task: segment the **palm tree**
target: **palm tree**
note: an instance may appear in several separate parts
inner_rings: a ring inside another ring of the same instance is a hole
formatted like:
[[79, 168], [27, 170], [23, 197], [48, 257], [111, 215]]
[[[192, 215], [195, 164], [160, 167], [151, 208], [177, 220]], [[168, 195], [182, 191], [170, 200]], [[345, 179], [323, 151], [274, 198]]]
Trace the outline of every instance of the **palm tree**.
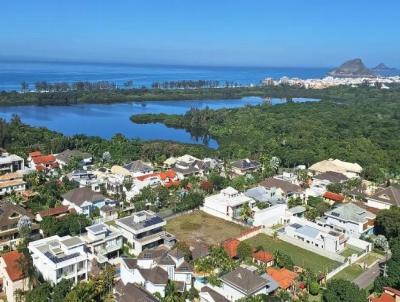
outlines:
[[252, 211], [250, 207], [248, 202], [246, 202], [243, 206], [240, 212], [240, 216], [243, 221], [247, 222], [249, 218], [253, 217], [252, 216]]
[[273, 156], [270, 160], [270, 166], [271, 170], [275, 172], [275, 174], [278, 170], [280, 163], [280, 159], [277, 157]]

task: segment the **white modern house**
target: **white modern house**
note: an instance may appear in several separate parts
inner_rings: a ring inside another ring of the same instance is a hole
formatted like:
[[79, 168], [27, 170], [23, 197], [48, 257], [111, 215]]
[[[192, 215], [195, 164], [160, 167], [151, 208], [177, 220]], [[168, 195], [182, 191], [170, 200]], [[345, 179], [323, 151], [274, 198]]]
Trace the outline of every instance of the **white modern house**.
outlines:
[[61, 237], [56, 235], [50, 237], [35, 241], [29, 243], [28, 248], [32, 256], [33, 264], [43, 277], [46, 280], [53, 284], [53, 285], [58, 283], [63, 279], [71, 279], [76, 283], [82, 280], [87, 280], [89, 267], [89, 256], [86, 252], [84, 242], [78, 237], [65, 236]]
[[219, 192], [219, 193], [214, 195], [205, 197], [203, 206], [202, 210], [207, 213], [214, 216], [227, 220], [231, 220], [240, 216], [240, 212], [244, 204], [248, 203], [251, 209], [254, 205], [256, 203], [255, 200], [238, 191], [231, 187], [227, 187]]
[[122, 248], [123, 244], [123, 238], [121, 232], [114, 228], [103, 223], [100, 223], [86, 227], [87, 233], [81, 236], [81, 238], [85, 243], [90, 252], [89, 258], [96, 259], [98, 263], [102, 264], [107, 262], [111, 259], [118, 257]]
[[293, 222], [285, 227], [285, 234], [290, 237], [295, 239], [300, 240], [309, 245], [334, 253], [339, 253], [345, 249], [345, 245], [347, 241], [347, 236], [341, 232], [329, 229], [322, 227], [317, 224], [302, 218], [297, 218], [293, 217], [290, 222]]
[[367, 197], [367, 205], [374, 208], [381, 209], [390, 209], [390, 207], [395, 206], [400, 206], [400, 188], [395, 186], [390, 186], [383, 189], [379, 190], [374, 194], [371, 194], [373, 195]]
[[261, 226], [272, 227], [273, 225], [286, 223], [285, 222], [286, 218], [287, 206], [286, 204], [277, 204], [270, 207], [263, 209], [261, 209], [254, 211], [253, 221], [253, 225], [256, 226]]
[[0, 172], [3, 173], [8, 173], [15, 172], [20, 170], [24, 170], [24, 159], [19, 156], [14, 154], [10, 154], [5, 150], [4, 149], [0, 149]]
[[326, 226], [337, 227], [342, 228], [343, 230], [349, 237], [358, 238], [362, 235], [372, 234], [374, 229], [374, 223], [376, 215], [352, 203], [348, 203], [340, 206], [329, 211], [325, 213], [325, 217], [322, 218], [320, 222]]
[[142, 285], [147, 290], [152, 293], [159, 292], [163, 297], [165, 293], [164, 290], [168, 280], [174, 281], [178, 288], [178, 290], [182, 292], [191, 288], [193, 273], [193, 269], [184, 259], [184, 254], [177, 249], [171, 250], [165, 246], [161, 246], [152, 250], [147, 250], [140, 253], [137, 259], [131, 259], [123, 258], [121, 265], [121, 280], [124, 284], [131, 283]]
[[129, 216], [116, 220], [117, 228], [121, 231], [122, 235], [135, 254], [140, 254], [143, 250], [153, 248], [163, 244], [169, 245], [173, 245], [175, 241], [175, 237], [164, 230], [166, 222], [163, 218], [150, 211], [141, 211]]
[[94, 208], [101, 208], [108, 203], [106, 197], [99, 193], [91, 190], [90, 188], [84, 187], [82, 188], [77, 188], [67, 192], [62, 196], [63, 200], [62, 204], [69, 207], [69, 209], [73, 209], [79, 214], [84, 214], [88, 216], [93, 212]]

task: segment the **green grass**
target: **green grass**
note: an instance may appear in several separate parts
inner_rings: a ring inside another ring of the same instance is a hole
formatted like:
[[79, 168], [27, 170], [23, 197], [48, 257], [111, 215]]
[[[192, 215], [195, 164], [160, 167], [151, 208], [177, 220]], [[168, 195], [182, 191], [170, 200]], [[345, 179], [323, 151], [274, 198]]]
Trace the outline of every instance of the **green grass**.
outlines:
[[116, 227], [116, 223], [115, 220], [109, 220], [111, 221], [106, 221], [105, 224]]
[[362, 258], [358, 261], [356, 262], [360, 263], [364, 263], [368, 265], [369, 266], [373, 264], [376, 261], [383, 258], [383, 256], [373, 252], [370, 253], [366, 255], [366, 256]]
[[196, 240], [200, 240], [209, 245], [216, 245], [229, 238], [233, 238], [239, 236], [246, 228], [240, 225], [217, 218], [200, 211], [196, 211], [196, 212], [180, 216], [167, 220], [166, 230], [177, 237], [178, 240], [192, 245]]
[[246, 241], [253, 247], [263, 246], [264, 249], [268, 251], [273, 252], [277, 250], [281, 251], [285, 253], [291, 257], [295, 265], [305, 268], [309, 269], [315, 272], [322, 272], [326, 273], [339, 266], [340, 263], [306, 250], [293, 245], [286, 242], [278, 239], [274, 239], [264, 234], [260, 234]]
[[360, 266], [356, 264], [352, 264], [341, 271], [332, 278], [337, 279], [342, 279], [350, 281], [352, 281], [362, 274], [364, 271]]
[[359, 250], [354, 249], [350, 247], [346, 247], [340, 254], [342, 256], [346, 258], [352, 256], [353, 254], [357, 254], [357, 255], [359, 254]]

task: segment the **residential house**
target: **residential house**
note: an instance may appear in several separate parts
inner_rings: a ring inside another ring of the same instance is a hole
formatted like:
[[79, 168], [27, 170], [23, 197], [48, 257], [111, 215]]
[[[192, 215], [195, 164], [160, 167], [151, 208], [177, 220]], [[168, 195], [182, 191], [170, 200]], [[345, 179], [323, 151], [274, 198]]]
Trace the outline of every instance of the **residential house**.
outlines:
[[373, 195], [367, 197], [367, 205], [374, 208], [381, 209], [390, 209], [390, 207], [395, 206], [400, 206], [400, 188], [396, 186], [389, 186], [389, 187], [379, 190], [374, 194], [371, 194]]
[[15, 247], [19, 243], [19, 239], [18, 222], [21, 218], [25, 216], [29, 218], [33, 221], [32, 226], [32, 230], [31, 237], [34, 238], [38, 236], [39, 225], [34, 222], [34, 216], [24, 208], [20, 206], [7, 201], [2, 201], [4, 202], [0, 202], [0, 249], [3, 250], [5, 246], [11, 247]]
[[24, 277], [24, 275], [19, 264], [21, 259], [24, 255], [17, 251], [11, 251], [1, 255], [0, 262], [0, 278], [2, 278], [3, 292], [5, 293], [8, 302], [15, 302], [20, 301], [17, 296], [17, 293], [19, 290], [24, 291], [28, 291], [30, 288], [30, 283], [28, 277]]
[[289, 270], [285, 268], [280, 268], [280, 269], [272, 267], [268, 267], [270, 268], [267, 268], [267, 274], [275, 281], [279, 284], [279, 288], [283, 290], [291, 290], [294, 288], [297, 278], [298, 280], [299, 275], [296, 273]]
[[28, 248], [31, 254], [34, 266], [41, 274], [44, 280], [48, 281], [53, 285], [58, 283], [63, 279], [67, 279], [72, 280], [76, 283], [82, 280], [87, 280], [89, 268], [89, 256], [86, 251], [85, 244], [79, 237], [66, 236], [62, 237], [57, 235], [34, 241], [29, 243]]
[[317, 224], [312, 222], [305, 219], [292, 219], [290, 224], [285, 227], [284, 232], [285, 235], [295, 239], [300, 240], [306, 244], [325, 250], [332, 253], [339, 253], [345, 249], [345, 245], [347, 241], [347, 236], [343, 233], [322, 227]]
[[317, 175], [313, 176], [312, 180], [310, 184], [310, 187], [306, 189], [306, 196], [311, 196], [318, 197], [323, 196], [324, 193], [328, 191], [327, 186], [333, 183], [341, 183], [349, 179], [348, 178], [348, 177], [341, 173], [331, 171], [327, 171]]
[[287, 209], [286, 213], [288, 214], [289, 218], [294, 217], [303, 218], [307, 209], [303, 206], [302, 205], [298, 205], [291, 208]]
[[274, 265], [274, 259], [273, 254], [267, 251], [260, 250], [258, 251], [254, 251], [252, 254], [252, 256], [253, 262], [257, 263], [259, 265], [263, 265], [267, 267]]
[[136, 284], [133, 284], [129, 283], [125, 284], [120, 280], [119, 280], [116, 285], [114, 289], [114, 295], [116, 302], [157, 302], [160, 301], [154, 297], [151, 293], [142, 287]]
[[143, 176], [144, 175], [154, 173], [154, 169], [151, 164], [142, 162], [141, 160], [136, 160], [124, 166], [124, 167], [132, 176], [133, 177]]
[[286, 203], [286, 199], [284, 195], [279, 194], [276, 187], [274, 187], [267, 189], [266, 187], [262, 186], [256, 186], [258, 187], [251, 188], [244, 192], [244, 195], [253, 199], [260, 203], [264, 203], [270, 205], [282, 204]]
[[84, 214], [88, 216], [93, 212], [95, 208], [99, 209], [108, 203], [106, 197], [99, 193], [92, 191], [90, 188], [84, 187], [82, 188], [77, 188], [69, 191], [62, 196], [63, 200], [62, 204], [69, 207], [69, 209], [73, 209], [79, 214]]
[[230, 239], [228, 239], [223, 242], [222, 241], [222, 246], [230, 258], [236, 258], [237, 256], [237, 249], [240, 244], [240, 242], [238, 239], [232, 238]]
[[9, 173], [16, 172], [22, 170], [24, 170], [24, 159], [14, 154], [10, 154], [5, 150], [0, 148], [0, 173]]
[[205, 287], [202, 287], [200, 292], [199, 294], [200, 298], [200, 302], [227, 302], [231, 301], [225, 298], [225, 297], [214, 290], [207, 286], [203, 286]]
[[177, 164], [175, 163], [180, 162], [183, 164], [188, 165], [194, 162], [199, 161], [201, 160], [191, 155], [185, 154], [185, 155], [178, 157], [171, 157], [164, 161], [164, 167], [167, 168], [172, 168]]
[[231, 166], [232, 172], [238, 175], [242, 175], [260, 170], [261, 168], [261, 164], [259, 161], [247, 159], [242, 159], [235, 161], [231, 162]]
[[107, 204], [100, 208], [100, 215], [103, 219], [108, 220], [114, 220], [118, 218], [118, 210], [115, 206], [111, 206]]
[[325, 201], [331, 205], [333, 205], [335, 203], [343, 203], [345, 199], [345, 197], [344, 196], [340, 194], [327, 191], [327, 192], [324, 193], [323, 197]]
[[183, 253], [176, 249], [171, 250], [163, 245], [158, 248], [141, 252], [137, 259], [129, 259], [123, 258], [121, 266], [121, 279], [124, 284], [130, 283], [141, 284], [147, 290], [152, 293], [158, 292], [164, 297], [164, 289], [168, 281], [168, 280], [175, 281], [180, 291], [188, 290], [191, 288], [193, 273], [193, 268], [185, 261]]
[[187, 177], [194, 176], [202, 176], [206, 174], [210, 169], [210, 166], [208, 162], [204, 162], [200, 160], [188, 161], [179, 161], [179, 160], [175, 163], [174, 167], [174, 171], [175, 170], [179, 179], [181, 180]]
[[227, 220], [231, 220], [239, 218], [241, 210], [244, 204], [248, 204], [252, 208], [255, 204], [255, 200], [239, 192], [232, 187], [228, 187], [220, 191], [221, 192], [217, 194], [205, 197], [203, 206], [202, 210], [207, 213], [214, 216]]
[[273, 190], [274, 195], [278, 196], [276, 198], [280, 200], [281, 199], [285, 199], [286, 201], [289, 197], [300, 198], [304, 198], [304, 194], [303, 190], [300, 186], [284, 180], [278, 178], [272, 177], [265, 179], [262, 183], [261, 181], [261, 186], [263, 186], [268, 190]]
[[38, 212], [36, 215], [35, 220], [39, 222], [40, 222], [46, 217], [51, 217], [60, 218], [70, 214], [71, 211], [69, 210], [68, 206], [66, 206], [60, 205], [53, 208], [49, 208]]
[[259, 275], [256, 271], [253, 271], [243, 267], [239, 267], [234, 270], [224, 275], [220, 278], [222, 282], [222, 287], [214, 287], [213, 289], [230, 301], [235, 301], [239, 299], [256, 295], [261, 294], [268, 295], [276, 290], [276, 283], [269, 279]]
[[11, 172], [13, 173], [9, 173], [2, 175], [0, 175], [0, 195], [10, 194], [14, 192], [22, 192], [26, 190], [26, 183], [23, 179], [23, 177], [21, 173], [17, 172]]
[[51, 155], [43, 155], [40, 151], [37, 151], [29, 153], [28, 162], [28, 166], [32, 169], [39, 171], [45, 171], [57, 168], [59, 167], [59, 165], [57, 161], [55, 156], [50, 154]]
[[73, 160], [78, 159], [80, 160], [80, 164], [81, 166], [85, 166], [91, 164], [93, 160], [93, 156], [89, 153], [74, 149], [74, 150], [67, 149], [60, 153], [55, 155], [56, 160], [61, 168], [63, 168], [69, 165]]
[[90, 252], [89, 258], [95, 259], [98, 263], [102, 264], [107, 262], [114, 258], [119, 257], [120, 251], [123, 245], [123, 238], [121, 232], [114, 227], [109, 226], [103, 223], [99, 223], [86, 227], [87, 233], [82, 235], [80, 237], [85, 243]]
[[262, 226], [271, 227], [274, 225], [281, 224], [285, 223], [287, 209], [287, 205], [285, 204], [276, 204], [264, 209], [258, 209], [254, 211], [253, 219], [252, 220], [253, 226]]
[[360, 173], [362, 172], [362, 168], [359, 164], [346, 162], [336, 159], [327, 159], [329, 160], [324, 160], [316, 163], [309, 167], [310, 171], [316, 174], [319, 174], [330, 171], [339, 173], [343, 174], [347, 177], [350, 178], [359, 177]]
[[143, 250], [153, 248], [163, 244], [171, 245], [175, 242], [175, 237], [165, 231], [164, 228], [166, 224], [166, 221], [158, 215], [150, 211], [141, 211], [129, 216], [116, 220], [116, 225], [121, 232], [125, 240], [136, 255], [142, 252]]
[[350, 237], [358, 238], [362, 235], [372, 234], [373, 232], [376, 215], [352, 203], [348, 203], [339, 206], [331, 210], [326, 212], [323, 220], [326, 226], [335, 226], [343, 229], [344, 232]]
[[373, 295], [371, 295], [368, 299], [369, 302], [400, 302], [400, 290], [389, 287], [384, 287], [383, 289], [383, 293], [379, 296], [377, 297]]

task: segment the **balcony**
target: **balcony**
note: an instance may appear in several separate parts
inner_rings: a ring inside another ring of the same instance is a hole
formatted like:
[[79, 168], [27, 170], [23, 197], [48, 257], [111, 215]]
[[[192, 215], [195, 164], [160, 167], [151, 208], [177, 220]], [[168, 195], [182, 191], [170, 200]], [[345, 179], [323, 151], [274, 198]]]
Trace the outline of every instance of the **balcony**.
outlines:
[[143, 245], [159, 240], [165, 238], [166, 235], [167, 237], [167, 233], [166, 231], [162, 231], [154, 234], [151, 234], [147, 236], [140, 238], [135, 238], [133, 239]]

